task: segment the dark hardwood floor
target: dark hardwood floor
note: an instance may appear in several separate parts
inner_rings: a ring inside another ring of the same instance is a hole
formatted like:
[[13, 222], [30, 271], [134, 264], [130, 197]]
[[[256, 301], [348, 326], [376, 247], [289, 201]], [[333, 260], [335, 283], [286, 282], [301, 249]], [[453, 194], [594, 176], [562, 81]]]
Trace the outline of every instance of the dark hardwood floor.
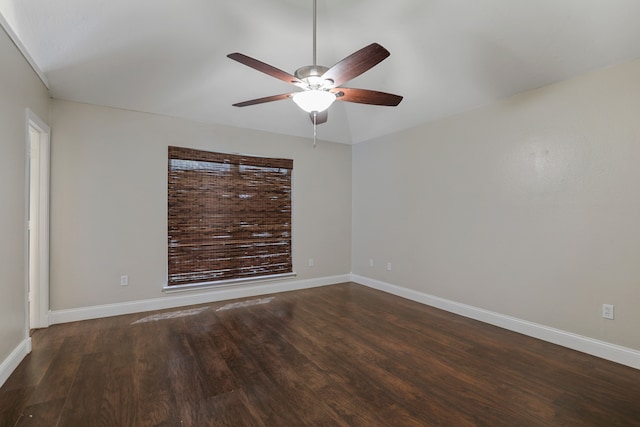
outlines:
[[29, 426], [367, 426], [640, 426], [640, 371], [606, 361], [347, 282], [346, 284], [247, 299], [254, 305], [225, 302], [52, 326], [33, 333], [33, 350], [0, 390], [0, 427]]

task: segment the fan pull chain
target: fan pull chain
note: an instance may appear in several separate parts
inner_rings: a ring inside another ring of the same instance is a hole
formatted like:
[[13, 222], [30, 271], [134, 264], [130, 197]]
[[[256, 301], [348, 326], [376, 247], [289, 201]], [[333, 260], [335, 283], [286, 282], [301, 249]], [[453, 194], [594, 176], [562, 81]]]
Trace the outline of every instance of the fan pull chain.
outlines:
[[313, 114], [314, 123], [313, 140], [313, 147], [315, 150], [316, 146], [317, 126], [317, 111], [314, 111]]

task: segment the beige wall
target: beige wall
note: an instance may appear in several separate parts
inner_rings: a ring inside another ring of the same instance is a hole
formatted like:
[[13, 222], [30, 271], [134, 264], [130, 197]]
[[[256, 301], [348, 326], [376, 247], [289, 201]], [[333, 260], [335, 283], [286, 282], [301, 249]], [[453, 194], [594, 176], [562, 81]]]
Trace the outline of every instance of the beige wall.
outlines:
[[[167, 145], [175, 145], [207, 150], [289, 158], [294, 159], [293, 200], [293, 239], [295, 280], [300, 280], [348, 274], [350, 270], [351, 202], [351, 147], [340, 144], [319, 142], [315, 150], [309, 140], [234, 128], [196, 123], [179, 119], [55, 100], [52, 109], [51, 307], [54, 311], [163, 297], [162, 287], [166, 280]], [[120, 275], [129, 275], [129, 287], [120, 287]], [[315, 260], [314, 268], [307, 267], [309, 257]]]
[[[458, 116], [353, 146], [353, 273], [373, 279], [635, 349], [640, 349], [640, 189], [640, 59], [527, 93]], [[602, 303], [615, 304], [616, 320], [605, 320], [600, 316]], [[386, 262], [392, 262], [392, 271], [385, 271]]]
[[26, 239], [25, 229], [26, 165], [26, 108], [30, 108], [45, 122], [48, 118], [48, 91], [1, 27], [0, 28], [0, 234], [2, 242], [0, 248], [0, 364], [26, 337], [26, 279], [25, 249]]

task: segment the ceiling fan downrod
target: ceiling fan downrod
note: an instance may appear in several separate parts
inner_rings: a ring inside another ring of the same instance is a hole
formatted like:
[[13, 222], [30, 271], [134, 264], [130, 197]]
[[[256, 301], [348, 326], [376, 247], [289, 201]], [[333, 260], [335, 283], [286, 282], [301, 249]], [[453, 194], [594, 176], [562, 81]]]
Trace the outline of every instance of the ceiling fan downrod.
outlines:
[[313, 51], [312, 49], [313, 55], [313, 61], [312, 63], [314, 67], [317, 65], [317, 0], [313, 0]]
[[313, 0], [313, 16], [312, 61], [312, 65], [309, 65], [298, 68], [294, 73], [295, 77], [306, 83], [307, 88], [312, 89], [324, 89], [333, 82], [325, 82], [319, 78], [330, 69], [327, 67], [317, 65], [317, 0]]

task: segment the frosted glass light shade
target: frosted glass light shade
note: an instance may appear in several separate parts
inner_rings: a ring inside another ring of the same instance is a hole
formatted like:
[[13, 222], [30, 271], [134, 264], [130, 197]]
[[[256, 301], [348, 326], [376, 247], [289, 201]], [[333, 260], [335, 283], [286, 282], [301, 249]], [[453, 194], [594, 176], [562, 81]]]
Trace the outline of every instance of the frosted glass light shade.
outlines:
[[307, 91], [296, 92], [292, 98], [295, 103], [306, 112], [320, 112], [329, 108], [336, 98], [335, 94], [324, 90], [305, 90]]

